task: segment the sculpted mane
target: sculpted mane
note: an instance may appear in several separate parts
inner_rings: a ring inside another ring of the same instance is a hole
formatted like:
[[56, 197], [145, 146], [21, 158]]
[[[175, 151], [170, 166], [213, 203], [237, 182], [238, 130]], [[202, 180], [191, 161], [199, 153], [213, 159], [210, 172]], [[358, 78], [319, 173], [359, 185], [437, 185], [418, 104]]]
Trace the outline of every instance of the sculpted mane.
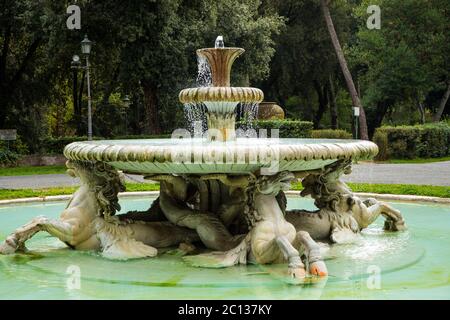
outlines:
[[68, 165], [75, 167], [79, 175], [80, 179], [87, 183], [94, 193], [98, 204], [98, 215], [103, 217], [107, 222], [118, 211], [120, 211], [121, 207], [119, 203], [118, 193], [125, 191], [124, 178], [117, 171], [107, 164], [100, 162], [72, 162]]

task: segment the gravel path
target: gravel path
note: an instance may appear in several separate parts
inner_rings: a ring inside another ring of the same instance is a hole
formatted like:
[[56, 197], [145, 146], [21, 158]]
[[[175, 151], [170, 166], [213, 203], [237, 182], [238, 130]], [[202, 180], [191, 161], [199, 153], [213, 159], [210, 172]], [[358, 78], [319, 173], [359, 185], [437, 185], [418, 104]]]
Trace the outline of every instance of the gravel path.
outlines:
[[[344, 177], [344, 181], [359, 183], [405, 184], [450, 186], [450, 161], [440, 162], [420, 164], [391, 164], [361, 163], [353, 166], [353, 171], [351, 175]], [[0, 177], [0, 189], [44, 188], [63, 186], [75, 186], [79, 184], [78, 179], [73, 178], [65, 174], [48, 174], [50, 175], [27, 176], [10, 176]], [[144, 182], [143, 177], [134, 175], [126, 175], [127, 182]]]
[[370, 163], [370, 162], [353, 165], [352, 170], [352, 174], [344, 177], [344, 181], [359, 183], [370, 183], [393, 184], [410, 184], [425, 185], [450, 186], [450, 161], [443, 162], [439, 162], [418, 164], [384, 164]]
[[[66, 174], [49, 174], [47, 175], [21, 176], [6, 176], [0, 177], [0, 189], [12, 189], [35, 188], [43, 188], [62, 187], [79, 186], [79, 178], [73, 178]], [[126, 175], [126, 182], [144, 182], [143, 176]]]

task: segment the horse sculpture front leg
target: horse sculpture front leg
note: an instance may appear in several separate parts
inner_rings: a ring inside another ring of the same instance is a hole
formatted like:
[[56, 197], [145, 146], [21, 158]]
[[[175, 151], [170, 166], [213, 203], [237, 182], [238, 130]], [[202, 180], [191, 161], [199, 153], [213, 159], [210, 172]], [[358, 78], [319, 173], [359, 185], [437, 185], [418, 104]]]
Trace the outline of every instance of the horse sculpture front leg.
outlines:
[[312, 238], [308, 232], [304, 231], [299, 231], [297, 234], [297, 239], [305, 249], [305, 255], [307, 260], [308, 266], [308, 272], [313, 275], [320, 276], [326, 276], [328, 273], [327, 268], [324, 262], [321, 254], [319, 245]]
[[[361, 216], [361, 224], [367, 226], [374, 222], [381, 214], [386, 218], [384, 226], [384, 229], [388, 231], [401, 231], [406, 230], [406, 225], [402, 215], [400, 211], [394, 208], [385, 202], [379, 201], [373, 198], [370, 198], [363, 202], [363, 204], [367, 209], [363, 208]], [[360, 201], [358, 198], [356, 202]]]
[[288, 264], [288, 274], [294, 278], [304, 278], [306, 275], [306, 271], [300, 257], [299, 249], [305, 249], [311, 275], [326, 276], [327, 272], [325, 265], [321, 259], [318, 245], [312, 239], [307, 232], [303, 232], [298, 233], [293, 225], [285, 220], [284, 214], [277, 199], [277, 195], [282, 191], [287, 190], [290, 186], [290, 182], [295, 176], [288, 172], [281, 172], [276, 175], [268, 177], [261, 177], [257, 183], [255, 197], [255, 211], [259, 220], [255, 225], [252, 231], [252, 252], [255, 258], [258, 263], [273, 263], [280, 262], [280, 252]]
[[45, 231], [58, 238], [65, 243], [70, 245], [70, 243], [73, 238], [73, 226], [69, 223], [58, 220], [51, 220], [43, 216], [40, 216], [35, 218], [28, 223], [16, 230], [6, 238], [6, 239], [0, 246], [0, 254], [12, 254], [18, 251], [26, 251], [25, 242], [33, 237], [37, 233], [41, 231]]

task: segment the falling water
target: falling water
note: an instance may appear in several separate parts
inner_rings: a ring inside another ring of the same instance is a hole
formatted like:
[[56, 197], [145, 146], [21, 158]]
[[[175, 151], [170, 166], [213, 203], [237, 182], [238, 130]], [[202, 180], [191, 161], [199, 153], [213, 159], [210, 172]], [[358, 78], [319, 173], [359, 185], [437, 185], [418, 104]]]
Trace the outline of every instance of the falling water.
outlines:
[[[186, 128], [192, 135], [201, 131], [201, 133], [205, 132], [207, 128], [206, 108], [203, 103], [189, 103], [184, 105], [184, 112], [185, 116]], [[212, 76], [210, 67], [208, 62], [206, 58], [202, 56], [198, 56], [198, 73], [196, 81], [198, 87], [212, 87]]]
[[258, 103], [241, 103], [241, 105], [238, 109], [238, 117], [240, 120], [240, 129], [247, 131], [256, 129], [255, 126], [255, 120], [257, 120], [259, 105]]
[[212, 85], [212, 75], [211, 71], [210, 66], [206, 58], [202, 56], [198, 56], [198, 70], [197, 83], [198, 87], [211, 87]]
[[188, 103], [184, 105], [185, 120], [186, 122], [186, 128], [192, 135], [200, 133], [204, 133], [207, 129], [206, 108], [203, 103]]

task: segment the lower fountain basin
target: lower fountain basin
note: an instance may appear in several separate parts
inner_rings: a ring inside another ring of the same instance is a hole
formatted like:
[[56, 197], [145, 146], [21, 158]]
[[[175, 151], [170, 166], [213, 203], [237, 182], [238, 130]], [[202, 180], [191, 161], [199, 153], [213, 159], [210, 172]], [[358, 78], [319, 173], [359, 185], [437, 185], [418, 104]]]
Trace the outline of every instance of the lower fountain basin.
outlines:
[[175, 174], [194, 174], [217, 173], [242, 174], [256, 171], [262, 168], [266, 168], [275, 172], [287, 170], [292, 172], [319, 169], [340, 159], [348, 159], [359, 160], [372, 159], [378, 152], [378, 147], [373, 142], [358, 140], [302, 139], [240, 138], [235, 141], [221, 142], [211, 142], [206, 139], [199, 139], [185, 138], [183, 139], [115, 140], [76, 142], [68, 145], [64, 150], [64, 154], [69, 160], [88, 161], [103, 161], [118, 169], [129, 173], [158, 174], [162, 173]]
[[[382, 230], [383, 218], [364, 231], [359, 242], [348, 245], [334, 245], [328, 253], [326, 261], [330, 275], [326, 280], [313, 282], [307, 285], [291, 286], [280, 274], [287, 269], [285, 265], [241, 266], [224, 269], [201, 269], [189, 267], [173, 253], [168, 252], [156, 258], [122, 262], [106, 260], [97, 254], [70, 250], [58, 240], [42, 232], [28, 242], [29, 253], [10, 256], [0, 256], [0, 299], [224, 299], [447, 299], [450, 288], [448, 266], [450, 262], [449, 250], [450, 206], [397, 202], [395, 207], [403, 211], [409, 227], [408, 231], [400, 233], [387, 233]], [[39, 214], [55, 219], [65, 207], [65, 202], [0, 206], [0, 239]], [[142, 199], [122, 199], [122, 212], [133, 210], [145, 210], [154, 198]], [[288, 196], [288, 207], [313, 209], [312, 200]], [[73, 288], [73, 277], [79, 270], [80, 288]]]

